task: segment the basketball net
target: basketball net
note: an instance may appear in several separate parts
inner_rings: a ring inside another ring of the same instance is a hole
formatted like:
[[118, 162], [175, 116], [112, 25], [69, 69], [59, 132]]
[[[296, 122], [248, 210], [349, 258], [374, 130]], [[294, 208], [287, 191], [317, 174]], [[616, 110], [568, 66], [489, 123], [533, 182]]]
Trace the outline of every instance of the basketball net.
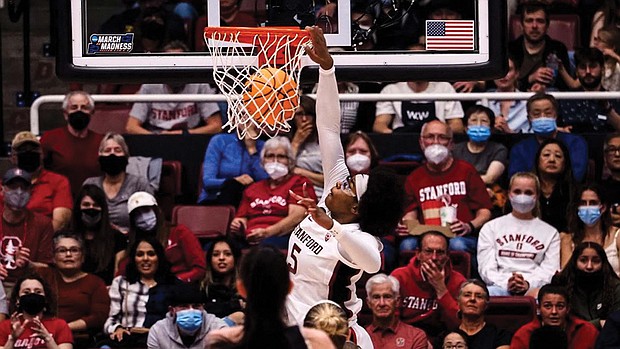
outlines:
[[[205, 27], [204, 38], [213, 60], [213, 73], [214, 81], [225, 96], [228, 103], [228, 122], [222, 127], [229, 132], [235, 129], [240, 140], [247, 135], [254, 139], [264, 133], [273, 138], [281, 132], [288, 132], [291, 128], [288, 122], [293, 118], [299, 102], [299, 80], [301, 69], [301, 57], [305, 53], [304, 46], [310, 43], [310, 38], [305, 30], [267, 27], [248, 28], [236, 27]], [[275, 68], [287, 74], [266, 75], [261, 82], [265, 81], [263, 91], [254, 92], [249, 99], [248, 90], [252, 88], [256, 89], [256, 84], [250, 79], [263, 75], [261, 69]], [[274, 85], [286, 87], [287, 91], [273, 90]]]

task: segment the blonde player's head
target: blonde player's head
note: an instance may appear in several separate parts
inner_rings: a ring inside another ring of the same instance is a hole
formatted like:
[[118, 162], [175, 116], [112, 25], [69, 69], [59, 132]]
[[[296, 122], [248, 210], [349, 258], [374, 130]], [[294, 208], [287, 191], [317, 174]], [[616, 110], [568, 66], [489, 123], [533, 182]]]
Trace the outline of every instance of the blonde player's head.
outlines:
[[313, 306], [308, 312], [304, 320], [304, 327], [319, 329], [327, 333], [337, 349], [343, 348], [349, 336], [349, 331], [347, 315], [339, 305], [329, 300], [324, 300]]

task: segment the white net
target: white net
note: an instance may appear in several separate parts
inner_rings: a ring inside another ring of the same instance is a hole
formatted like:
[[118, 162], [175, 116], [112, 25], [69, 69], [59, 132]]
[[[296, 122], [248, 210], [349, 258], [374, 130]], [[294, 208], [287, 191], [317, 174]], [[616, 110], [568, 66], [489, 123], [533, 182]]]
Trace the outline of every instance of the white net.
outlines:
[[309, 36], [304, 32], [297, 30], [286, 32], [262, 30], [258, 33], [257, 28], [205, 28], [205, 41], [213, 59], [213, 75], [215, 82], [227, 99], [228, 105], [228, 122], [222, 127], [229, 132], [235, 129], [240, 140], [247, 135], [253, 138], [257, 138], [264, 133], [271, 137], [290, 130], [289, 121], [293, 118], [299, 103], [299, 80], [301, 69], [301, 56], [305, 53], [304, 46], [310, 43]]

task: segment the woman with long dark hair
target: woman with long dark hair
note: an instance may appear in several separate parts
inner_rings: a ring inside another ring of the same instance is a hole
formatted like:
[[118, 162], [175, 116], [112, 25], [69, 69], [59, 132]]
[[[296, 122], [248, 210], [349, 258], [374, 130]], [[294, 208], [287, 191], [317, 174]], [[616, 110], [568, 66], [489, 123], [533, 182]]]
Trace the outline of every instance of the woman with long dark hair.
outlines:
[[[322, 331], [287, 325], [285, 319], [285, 303], [287, 295], [294, 286], [291, 282], [285, 257], [278, 249], [271, 247], [254, 247], [243, 258], [240, 269], [239, 292], [246, 298], [245, 319], [244, 325], [213, 331], [207, 336], [207, 348], [242, 348], [246, 349], [265, 348], [275, 349], [318, 348], [335, 348], [328, 336]], [[307, 341], [310, 345], [306, 346]]]
[[570, 296], [570, 310], [572, 314], [590, 322], [600, 330], [603, 326], [609, 314], [620, 309], [620, 280], [609, 263], [605, 251], [602, 246], [594, 242], [582, 242], [576, 246], [568, 263], [561, 273], [553, 277], [552, 284], [566, 287]]
[[153, 237], [143, 237], [138, 239], [132, 244], [129, 253], [129, 259], [124, 276], [117, 276], [110, 287], [109, 292], [111, 302], [109, 316], [104, 325], [104, 332], [109, 335], [110, 339], [103, 343], [115, 347], [128, 347], [145, 346], [149, 329], [156, 321], [163, 319], [168, 311], [168, 296], [173, 286], [178, 283], [170, 271], [170, 266], [166, 258], [163, 246]]
[[241, 250], [233, 240], [227, 237], [217, 237], [209, 246], [206, 253], [207, 264], [205, 278], [201, 281], [200, 286], [206, 297], [204, 309], [209, 313], [221, 318], [229, 315], [242, 309], [242, 301], [238, 293], [236, 285], [238, 273], [238, 267], [241, 256]]
[[535, 172], [540, 182], [541, 188], [541, 194], [539, 199], [541, 219], [554, 227], [560, 232], [567, 232], [567, 222], [566, 215], [569, 203], [572, 202], [575, 182], [572, 172], [572, 167], [568, 149], [562, 141], [550, 137], [541, 143], [536, 155], [536, 161]]
[[607, 204], [608, 200], [605, 191], [598, 185], [594, 183], [589, 183], [581, 187], [570, 206], [568, 213], [568, 233], [560, 233], [561, 241], [561, 263], [563, 268], [567, 263], [573, 252], [575, 245], [588, 241], [593, 242], [603, 246], [608, 260], [616, 274], [620, 273], [619, 257], [620, 243], [620, 229], [612, 225], [611, 214]]
[[109, 286], [118, 268], [118, 264], [124, 255], [124, 251], [127, 247], [127, 237], [110, 225], [109, 214], [105, 193], [100, 187], [90, 184], [85, 184], [80, 190], [77, 195], [74, 206], [74, 213], [72, 217], [72, 232], [81, 235], [84, 245], [82, 270], [100, 277]]

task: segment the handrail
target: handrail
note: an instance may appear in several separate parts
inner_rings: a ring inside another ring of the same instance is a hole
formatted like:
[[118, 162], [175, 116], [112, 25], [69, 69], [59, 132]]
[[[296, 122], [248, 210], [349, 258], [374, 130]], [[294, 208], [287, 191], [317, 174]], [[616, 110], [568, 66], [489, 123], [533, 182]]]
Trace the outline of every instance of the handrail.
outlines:
[[[395, 101], [436, 100], [481, 101], [483, 105], [488, 105], [488, 100], [524, 100], [535, 94], [532, 92], [486, 92], [482, 93], [429, 93], [393, 94], [370, 93], [354, 94], [339, 94], [340, 101]], [[92, 94], [94, 102], [215, 102], [226, 101], [226, 97], [222, 95], [168, 94], [153, 94], [149, 95], [133, 94]], [[49, 103], [62, 103], [65, 97], [64, 95], [45, 95], [36, 99], [32, 104], [30, 112], [30, 130], [36, 135], [40, 135], [39, 118], [39, 109], [41, 105]], [[557, 100], [568, 99], [620, 99], [620, 92], [579, 92], [550, 92]], [[316, 95], [308, 95], [314, 97]]]

